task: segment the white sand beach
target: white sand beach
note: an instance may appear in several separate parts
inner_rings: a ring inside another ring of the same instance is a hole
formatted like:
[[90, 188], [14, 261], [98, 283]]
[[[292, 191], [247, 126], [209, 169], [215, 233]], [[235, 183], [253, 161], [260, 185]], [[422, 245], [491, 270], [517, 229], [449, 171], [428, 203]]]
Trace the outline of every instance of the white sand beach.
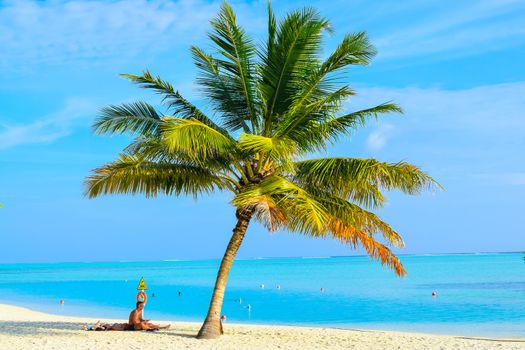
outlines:
[[[383, 331], [348, 330], [323, 328], [226, 324], [224, 336], [216, 340], [198, 340], [194, 337], [199, 327], [199, 323], [171, 322], [172, 329], [156, 332], [102, 332], [82, 331], [82, 324], [92, 324], [98, 320], [78, 317], [66, 317], [38, 312], [15, 306], [0, 304], [0, 350], [34, 349], [53, 349], [57, 350], [86, 349], [92, 350], [139, 349], [157, 350], [164, 349], [301, 349], [401, 349], [405, 350], [416, 349], [474, 349], [478, 350], [489, 349], [525, 349], [525, 339], [488, 339]], [[126, 322], [122, 320], [101, 320], [111, 322]]]

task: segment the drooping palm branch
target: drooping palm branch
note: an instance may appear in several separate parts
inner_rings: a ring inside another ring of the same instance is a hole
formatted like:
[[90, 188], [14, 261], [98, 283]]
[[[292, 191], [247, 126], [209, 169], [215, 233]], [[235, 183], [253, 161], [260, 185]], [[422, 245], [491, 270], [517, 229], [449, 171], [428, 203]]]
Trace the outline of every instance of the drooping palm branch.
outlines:
[[354, 65], [368, 65], [376, 52], [364, 32], [347, 34], [333, 52], [324, 59], [321, 53], [323, 40], [331, 25], [313, 9], [307, 8], [291, 12], [278, 23], [269, 5], [268, 38], [264, 46], [258, 47], [237, 23], [234, 12], [228, 4], [224, 3], [217, 17], [211, 21], [212, 29], [208, 36], [215, 48], [210, 54], [194, 46], [190, 50], [198, 72], [197, 81], [215, 116], [211, 118], [186, 99], [169, 83], [147, 71], [140, 75], [122, 75], [132, 82], [159, 95], [166, 109], [162, 114], [145, 101], [105, 107], [92, 127], [97, 134], [127, 133], [135, 139], [117, 159], [96, 169], [86, 182], [86, 191], [89, 198], [105, 194], [145, 194], [148, 198], [160, 195], [197, 195], [217, 191], [230, 191], [238, 220], [220, 266], [208, 314], [199, 334], [202, 338], [217, 337], [222, 329], [219, 317], [229, 270], [251, 219], [255, 219], [272, 231], [282, 229], [313, 237], [328, 237], [354, 248], [362, 247], [367, 254], [393, 269], [400, 277], [407, 272], [390, 248], [403, 246], [401, 235], [371, 211], [382, 206], [385, 201], [383, 191], [397, 190], [410, 195], [439, 186], [432, 178], [415, 166], [405, 162], [390, 164], [371, 159], [349, 158], [330, 158], [308, 159], [309, 152], [321, 150], [353, 132], [370, 118], [402, 110], [391, 102], [358, 111], [343, 114], [343, 103], [355, 93], [348, 84], [345, 72]]

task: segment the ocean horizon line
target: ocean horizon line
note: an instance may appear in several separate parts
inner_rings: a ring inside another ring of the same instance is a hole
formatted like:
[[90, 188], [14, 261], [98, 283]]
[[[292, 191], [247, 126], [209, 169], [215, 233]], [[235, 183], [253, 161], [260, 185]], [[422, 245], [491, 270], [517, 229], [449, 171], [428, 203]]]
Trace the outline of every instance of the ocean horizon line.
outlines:
[[[89, 261], [66, 261], [44, 262], [0, 262], [0, 266], [15, 265], [48, 265], [71, 264], [107, 264], [130, 263], [152, 263], [175, 262], [206, 262], [215, 261], [220, 262], [221, 258], [188, 259], [171, 259], [149, 260], [111, 260]], [[457, 252], [435, 253], [411, 253], [395, 254], [399, 257], [415, 257], [419, 256], [423, 257], [442, 256], [480, 255], [514, 254], [525, 254], [525, 251], [487, 251], [483, 252]], [[369, 258], [369, 256], [365, 254], [357, 254], [353, 255], [314, 256], [281, 256], [258, 257], [240, 258], [234, 259], [237, 261], [247, 261], [293, 259], [313, 259], [346, 258]]]

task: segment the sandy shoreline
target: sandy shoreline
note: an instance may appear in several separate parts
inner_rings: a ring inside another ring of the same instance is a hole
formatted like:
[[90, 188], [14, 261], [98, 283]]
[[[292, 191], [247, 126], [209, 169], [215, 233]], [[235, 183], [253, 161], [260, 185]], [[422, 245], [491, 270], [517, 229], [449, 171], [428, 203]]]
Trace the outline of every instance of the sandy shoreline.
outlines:
[[[35, 349], [55, 349], [59, 350], [80, 349], [147, 349], [151, 350], [170, 349], [347, 349], [419, 349], [525, 349], [525, 339], [488, 339], [383, 331], [368, 331], [282, 326], [269, 326], [226, 324], [225, 334], [221, 339], [201, 341], [194, 338], [201, 324], [185, 322], [171, 322], [172, 329], [155, 333], [145, 332], [89, 332], [81, 330], [81, 326], [86, 323], [91, 325], [97, 320], [90, 318], [51, 315], [15, 306], [0, 304], [0, 350]], [[101, 320], [104, 321], [125, 322], [121, 320]]]

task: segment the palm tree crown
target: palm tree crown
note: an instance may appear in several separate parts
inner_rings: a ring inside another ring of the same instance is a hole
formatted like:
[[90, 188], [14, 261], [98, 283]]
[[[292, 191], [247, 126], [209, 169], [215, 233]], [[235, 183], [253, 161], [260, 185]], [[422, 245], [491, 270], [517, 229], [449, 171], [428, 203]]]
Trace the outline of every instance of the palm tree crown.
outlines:
[[87, 194], [91, 197], [113, 193], [145, 194], [148, 198], [160, 195], [197, 195], [217, 191], [231, 191], [233, 195], [231, 203], [236, 209], [237, 218], [244, 221], [235, 228], [245, 230], [249, 221], [254, 218], [272, 231], [283, 229], [313, 237], [333, 238], [354, 248], [360, 246], [372, 257], [393, 268], [397, 275], [405, 275], [405, 269], [390, 248], [404, 246], [399, 234], [370, 210], [381, 207], [385, 201], [382, 190], [399, 190], [408, 194], [417, 194], [424, 189], [438, 186], [434, 180], [415, 166], [404, 162], [386, 163], [371, 159], [349, 158], [326, 158], [308, 159], [309, 154], [325, 150], [331, 144], [348, 135], [368, 120], [384, 113], [402, 112], [396, 104], [388, 103], [349, 113], [342, 113], [344, 101], [356, 93], [349, 87], [345, 74], [350, 67], [367, 65], [376, 53], [364, 32], [347, 34], [330, 55], [323, 57], [321, 51], [324, 37], [330, 30], [329, 22], [311, 8], [294, 11], [277, 22], [269, 5], [267, 42], [257, 46], [237, 23], [234, 13], [228, 4], [224, 3], [217, 17], [211, 21], [212, 30], [208, 35], [215, 49], [210, 53], [192, 46], [191, 53], [198, 72], [197, 82], [213, 111], [213, 118], [183, 97], [172, 85], [146, 70], [142, 75], [123, 74], [126, 78], [144, 88], [153, 90], [161, 96], [166, 112], [162, 113], [144, 101], [105, 107], [94, 124], [94, 129], [97, 134], [128, 133], [135, 139], [117, 159], [98, 168], [87, 179]]

